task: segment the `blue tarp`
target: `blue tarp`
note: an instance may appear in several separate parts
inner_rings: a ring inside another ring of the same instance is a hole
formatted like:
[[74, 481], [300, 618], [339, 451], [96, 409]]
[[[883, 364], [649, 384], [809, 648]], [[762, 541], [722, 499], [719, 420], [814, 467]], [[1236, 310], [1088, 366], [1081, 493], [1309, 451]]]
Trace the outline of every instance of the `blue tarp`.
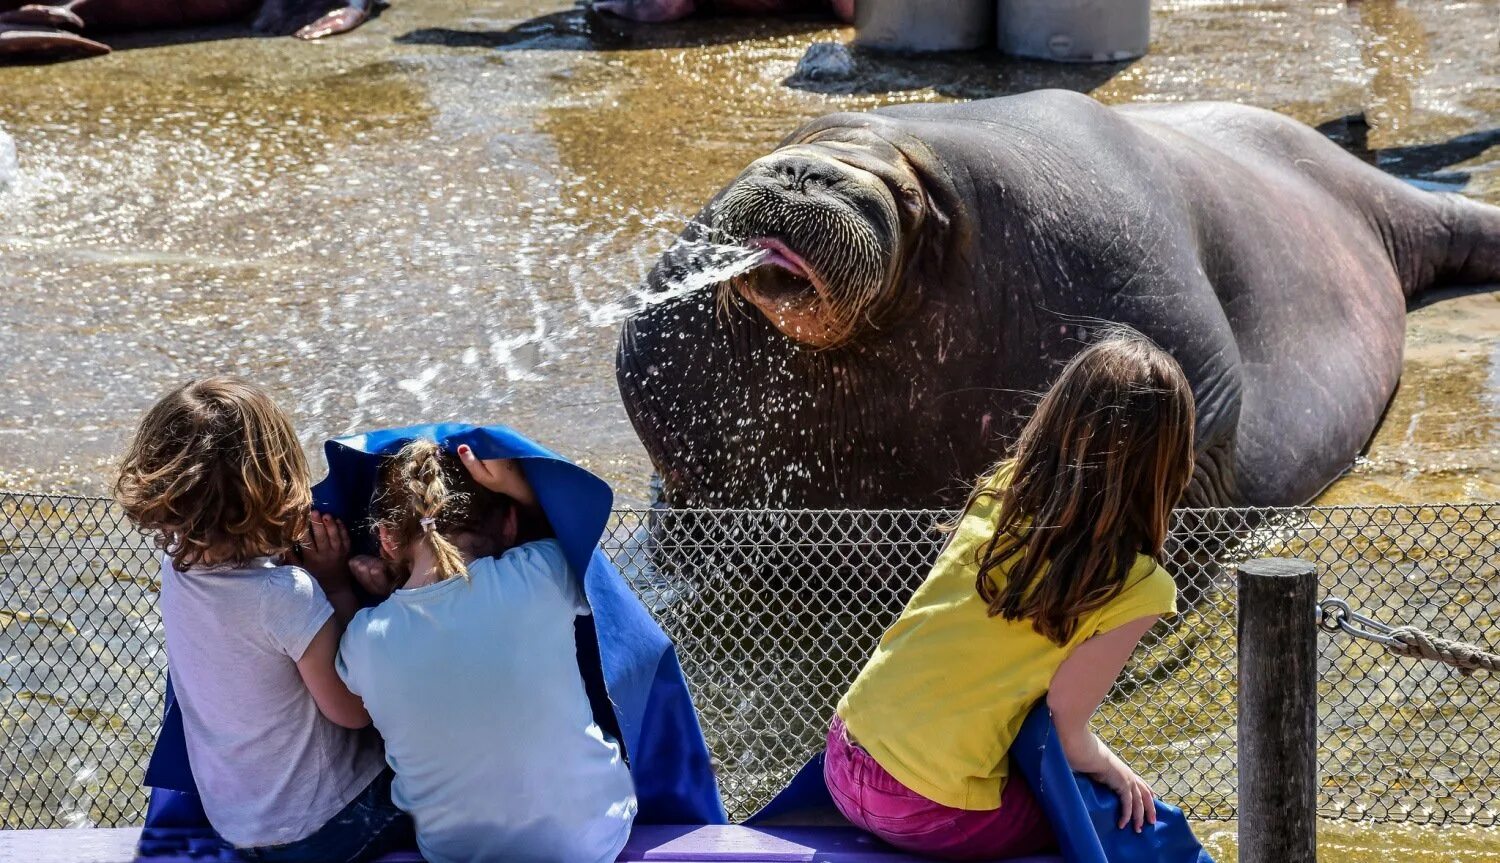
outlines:
[[[1157, 824], [1145, 826], [1139, 835], [1132, 828], [1118, 829], [1119, 803], [1117, 795], [1105, 786], [1070, 769], [1046, 705], [1044, 701], [1032, 709], [1013, 744], [1010, 755], [1014, 764], [1037, 797], [1053, 828], [1064, 863], [1214, 863], [1193, 834], [1181, 809], [1156, 801]], [[819, 754], [800, 771], [787, 788], [751, 819], [751, 823], [791, 823], [810, 813], [834, 809], [823, 779], [823, 755]]]
[[[441, 424], [377, 431], [325, 443], [329, 474], [314, 490], [314, 507], [335, 515], [352, 527], [365, 523], [380, 461], [415, 438], [433, 439], [452, 452], [465, 443], [481, 458], [518, 458], [574, 571], [580, 574], [594, 617], [580, 619], [579, 660], [601, 726], [618, 733], [631, 767], [639, 803], [638, 823], [720, 824], [726, 821], [701, 729], [672, 644], [599, 547], [614, 498], [608, 485], [593, 474], [506, 427]], [[209, 831], [195, 791], [178, 711], [169, 682], [163, 727], [146, 773], [145, 784], [153, 788], [142, 839], [143, 853], [156, 843], [180, 847], [182, 837]]]

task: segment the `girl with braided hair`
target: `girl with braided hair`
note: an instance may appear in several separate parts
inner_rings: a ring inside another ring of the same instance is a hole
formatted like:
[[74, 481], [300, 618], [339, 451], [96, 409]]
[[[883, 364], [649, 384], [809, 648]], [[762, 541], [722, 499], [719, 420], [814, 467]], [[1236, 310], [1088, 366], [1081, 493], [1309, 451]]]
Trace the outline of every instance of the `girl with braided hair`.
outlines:
[[455, 456], [429, 441], [415, 441], [387, 460], [378, 477], [374, 509], [381, 559], [355, 558], [350, 567], [366, 589], [389, 598], [354, 615], [341, 642], [337, 671], [351, 691], [359, 695], [385, 741], [395, 803], [414, 818], [419, 849], [430, 863], [454, 861], [547, 861], [585, 863], [614, 861], [627, 840], [637, 806], [632, 780], [618, 745], [597, 726], [576, 657], [575, 618], [591, 613], [580, 584], [554, 538], [518, 543], [525, 525], [543, 521], [533, 489], [514, 460], [479, 460], [466, 445]]

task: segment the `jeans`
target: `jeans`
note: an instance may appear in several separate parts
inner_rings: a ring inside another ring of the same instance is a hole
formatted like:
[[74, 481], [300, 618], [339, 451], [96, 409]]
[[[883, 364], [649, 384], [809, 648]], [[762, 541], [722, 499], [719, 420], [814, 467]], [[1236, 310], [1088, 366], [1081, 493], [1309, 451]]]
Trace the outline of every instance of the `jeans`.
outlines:
[[955, 860], [989, 860], [1022, 857], [1056, 847], [1049, 824], [1039, 804], [1021, 777], [1009, 775], [1002, 792], [1001, 807], [991, 811], [956, 810], [928, 799], [902, 785], [849, 736], [841, 718], [834, 717], [829, 731], [824, 780], [838, 810], [853, 824], [897, 848], [932, 859]]
[[414, 828], [410, 817], [394, 805], [391, 798], [392, 770], [386, 769], [342, 810], [311, 835], [293, 842], [280, 845], [238, 849], [240, 856], [248, 863], [366, 863], [394, 850], [415, 848]]

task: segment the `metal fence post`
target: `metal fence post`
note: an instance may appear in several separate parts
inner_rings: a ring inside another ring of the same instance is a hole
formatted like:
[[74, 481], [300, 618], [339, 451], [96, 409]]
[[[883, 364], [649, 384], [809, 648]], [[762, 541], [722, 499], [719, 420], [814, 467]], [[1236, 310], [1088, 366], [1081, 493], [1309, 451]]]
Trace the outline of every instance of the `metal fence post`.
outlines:
[[1315, 623], [1318, 584], [1314, 564], [1296, 559], [1264, 559], [1242, 563], [1238, 572], [1239, 736], [1239, 863], [1313, 863], [1316, 859], [1317, 752], [1317, 627]]

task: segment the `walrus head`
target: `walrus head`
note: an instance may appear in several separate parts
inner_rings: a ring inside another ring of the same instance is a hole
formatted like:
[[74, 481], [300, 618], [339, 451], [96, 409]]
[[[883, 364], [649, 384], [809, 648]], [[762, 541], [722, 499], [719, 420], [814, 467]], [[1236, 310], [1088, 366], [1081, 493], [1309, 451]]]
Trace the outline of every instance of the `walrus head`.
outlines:
[[759, 266], [720, 287], [759, 310], [782, 334], [807, 347], [823, 350], [847, 343], [867, 329], [877, 329], [915, 299], [902, 277], [930, 223], [938, 219], [915, 167], [898, 148], [867, 128], [837, 127], [805, 140], [792, 143], [753, 163], [720, 194], [706, 215], [716, 234], [765, 251]]

